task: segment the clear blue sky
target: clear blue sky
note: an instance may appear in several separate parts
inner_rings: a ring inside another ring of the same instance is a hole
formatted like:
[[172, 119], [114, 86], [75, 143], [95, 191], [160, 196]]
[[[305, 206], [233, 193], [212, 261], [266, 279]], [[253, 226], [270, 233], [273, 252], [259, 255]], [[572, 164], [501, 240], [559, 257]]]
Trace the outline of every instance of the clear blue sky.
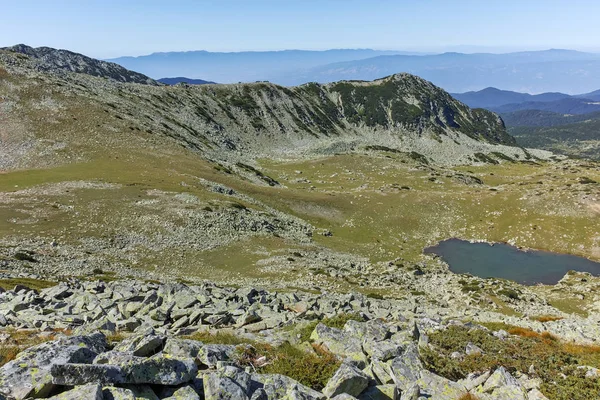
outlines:
[[0, 46], [24, 43], [34, 46], [46, 46], [69, 49], [99, 58], [106, 58], [124, 55], [138, 55], [161, 51], [204, 50], [217, 51], [350, 48], [366, 48], [420, 51], [502, 51], [528, 49], [565, 48], [600, 51], [600, 0], [257, 0], [2, 0], [0, 7]]

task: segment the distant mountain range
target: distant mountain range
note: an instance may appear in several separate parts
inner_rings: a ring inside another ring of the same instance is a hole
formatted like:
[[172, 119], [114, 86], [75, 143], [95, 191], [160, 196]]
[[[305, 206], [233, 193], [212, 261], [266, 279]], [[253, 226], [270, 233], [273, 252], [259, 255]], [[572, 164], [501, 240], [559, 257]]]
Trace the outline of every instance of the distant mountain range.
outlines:
[[154, 78], [169, 76], [183, 76], [225, 83], [260, 81], [264, 80], [288, 86], [312, 82], [324, 83], [342, 80], [372, 80], [397, 73], [406, 72], [420, 76], [451, 92], [463, 92], [481, 89], [492, 86], [520, 92], [538, 93], [547, 92], [582, 93], [600, 87], [600, 54], [588, 53], [566, 50], [554, 50], [493, 54], [485, 53], [467, 54], [459, 53], [425, 54], [363, 49], [355, 50], [304, 51], [296, 50], [265, 52], [216, 53], [203, 51], [158, 53], [137, 57], [122, 57], [111, 60], [129, 69], [143, 73]]
[[172, 78], [164, 78], [158, 79], [158, 83], [159, 82], [169, 85], [173, 85], [181, 83], [186, 83], [192, 85], [215, 84], [215, 82], [203, 80], [201, 79], [192, 79], [184, 77], [176, 77]]
[[521, 146], [539, 148], [576, 157], [585, 157], [600, 160], [600, 90], [573, 96], [563, 93], [552, 92], [535, 95], [497, 89], [491, 87], [476, 92], [456, 93], [452, 96], [473, 108], [485, 108], [499, 113], [508, 129], [509, 133], [514, 136]]
[[[557, 92], [551, 92], [534, 95], [512, 91], [502, 90], [493, 87], [489, 87], [482, 90], [463, 93], [452, 93], [453, 97], [472, 107], [479, 108], [485, 108], [502, 112], [509, 112], [528, 109], [535, 109], [569, 113], [568, 110], [558, 110], [558, 108], [572, 107], [577, 104], [585, 105], [591, 102], [600, 102], [600, 90], [585, 94], [573, 95]], [[570, 113], [576, 114], [580, 114], [593, 111], [584, 110], [580, 112], [570, 111]]]
[[547, 127], [580, 122], [593, 118], [597, 118], [600, 113], [600, 90], [588, 93], [573, 96], [563, 93], [554, 92], [535, 95], [491, 88], [487, 88], [476, 92], [456, 93], [452, 96], [473, 108], [484, 108], [499, 113], [505, 122], [507, 126]]
[[319, 66], [337, 62], [359, 60], [384, 55], [407, 54], [416, 54], [396, 51], [382, 51], [367, 49], [335, 49], [337, 50], [317, 51], [291, 50], [279, 51], [245, 52], [216, 52], [198, 51], [154, 53], [149, 55], [136, 57], [122, 57], [110, 60], [131, 70], [138, 71], [155, 78], [161, 78], [171, 76], [183, 76], [225, 83], [250, 82], [265, 80], [269, 80], [275, 83], [283, 83], [274, 78], [292, 73], [297, 74], [302, 71]]

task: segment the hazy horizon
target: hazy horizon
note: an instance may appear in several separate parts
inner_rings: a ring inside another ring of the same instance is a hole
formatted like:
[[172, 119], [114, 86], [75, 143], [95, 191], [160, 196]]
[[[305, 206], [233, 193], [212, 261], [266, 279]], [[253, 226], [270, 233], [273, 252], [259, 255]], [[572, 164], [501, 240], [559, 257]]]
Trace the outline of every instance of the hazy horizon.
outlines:
[[166, 4], [158, 0], [146, 1], [136, 0], [125, 3], [115, 0], [78, 2], [71, 0], [44, 2], [23, 0], [5, 2], [3, 9], [4, 22], [0, 27], [0, 47], [22, 43], [35, 47], [43, 46], [66, 49], [102, 59], [126, 56], [137, 56], [163, 52], [198, 51], [220, 52], [347, 49], [366, 49], [430, 53], [459, 52], [470, 53], [479, 52], [502, 53], [520, 51], [534, 51], [554, 48], [600, 53], [600, 46], [596, 40], [600, 35], [600, 25], [596, 23], [596, 16], [600, 14], [600, 3], [589, 0], [533, 0], [526, 2], [513, 0], [484, 2], [465, 0], [458, 4], [440, 0], [413, 2], [381, 1], [375, 6], [356, 0], [314, 0], [296, 1], [256, 0], [251, 2], [239, 0], [207, 1], [180, 0]]

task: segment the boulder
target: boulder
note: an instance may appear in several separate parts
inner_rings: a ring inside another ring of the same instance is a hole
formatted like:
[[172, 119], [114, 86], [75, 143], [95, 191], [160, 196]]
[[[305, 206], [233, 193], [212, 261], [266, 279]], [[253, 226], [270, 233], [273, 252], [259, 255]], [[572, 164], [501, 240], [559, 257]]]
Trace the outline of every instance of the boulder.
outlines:
[[104, 387], [102, 391], [104, 400], [137, 400], [135, 393], [131, 389], [116, 387], [108, 386], [110, 387]]
[[348, 358], [353, 361], [366, 365], [367, 359], [366, 355], [363, 353], [361, 341], [355, 337], [342, 330], [328, 327], [320, 322], [312, 333], [310, 337], [316, 344], [325, 346], [330, 351], [336, 355]]
[[415, 344], [411, 343], [405, 350], [403, 354], [393, 359], [390, 365], [391, 376], [397, 387], [403, 390], [419, 379], [423, 370], [423, 366], [420, 360], [417, 348]]
[[421, 373], [421, 378], [416, 382], [419, 386], [421, 395], [425, 394], [426, 397], [438, 400], [457, 400], [467, 392], [466, 388], [462, 385], [437, 375], [424, 369]]
[[203, 343], [199, 341], [173, 338], [168, 338], [164, 346], [163, 351], [164, 354], [168, 354], [172, 356], [178, 357], [191, 358], [196, 358], [200, 351], [203, 346]]
[[535, 389], [530, 390], [527, 395], [527, 400], [548, 400], [548, 398], [541, 393], [538, 389], [534, 388]]
[[382, 385], [372, 386], [368, 388], [360, 395], [358, 397], [359, 400], [399, 400], [399, 392], [397, 387], [393, 384], [388, 384], [386, 385]]
[[347, 363], [343, 363], [328, 382], [322, 392], [329, 397], [333, 397], [339, 394], [345, 393], [356, 397], [367, 388], [369, 381], [368, 376], [362, 371], [356, 367]]
[[68, 363], [66, 364], [56, 364], [51, 367], [52, 383], [59, 385], [66, 385], [70, 386], [83, 385], [92, 383], [111, 384], [117, 384], [126, 383], [125, 373], [118, 366], [103, 364], [82, 364]]
[[71, 390], [67, 391], [55, 396], [49, 398], [49, 400], [90, 400], [104, 400], [103, 392], [101, 385], [97, 384], [86, 385], [77, 387]]
[[56, 364], [75, 363], [91, 363], [98, 353], [106, 351], [107, 345], [105, 336], [100, 333], [87, 336], [75, 336], [64, 338], [34, 346], [19, 353], [16, 359], [5, 364], [0, 370], [0, 394], [20, 400], [30, 396], [43, 397], [49, 394], [54, 387], [50, 371], [52, 366]]
[[163, 336], [153, 335], [142, 335], [133, 337], [124, 340], [115, 346], [113, 350], [120, 352], [130, 352], [134, 355], [143, 357], [150, 356], [161, 350], [165, 339]]
[[418, 384], [414, 383], [410, 384], [404, 391], [403, 390], [401, 395], [400, 400], [417, 400], [421, 397], [420, 388]]
[[201, 398], [197, 392], [190, 386], [184, 386], [175, 390], [173, 394], [169, 397], [165, 397], [161, 400], [200, 400]]
[[226, 345], [210, 344], [202, 346], [198, 353], [197, 357], [200, 362], [205, 365], [210, 367], [214, 367], [218, 361], [229, 361], [236, 351], [236, 346], [230, 345]]
[[378, 359], [382, 361], [386, 361], [394, 358], [400, 356], [403, 352], [403, 347], [390, 341], [382, 341], [380, 342], [368, 341], [363, 344], [364, 351], [371, 357]]
[[218, 371], [210, 374], [204, 378], [204, 395], [206, 400], [238, 400], [249, 399], [251, 376], [244, 371], [235, 367], [228, 366]]
[[127, 383], [138, 384], [177, 385], [188, 382], [194, 379], [197, 373], [198, 369], [193, 359], [185, 358], [177, 358], [169, 356], [163, 356], [159, 357], [155, 356], [150, 358], [136, 358], [127, 363], [119, 365], [125, 373]]

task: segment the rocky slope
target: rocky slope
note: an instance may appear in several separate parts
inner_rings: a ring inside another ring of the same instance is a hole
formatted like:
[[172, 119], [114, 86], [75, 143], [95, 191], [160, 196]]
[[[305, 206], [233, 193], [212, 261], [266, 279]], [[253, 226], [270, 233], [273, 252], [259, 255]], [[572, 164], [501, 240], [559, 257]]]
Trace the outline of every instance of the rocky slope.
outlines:
[[[51, 340], [21, 351], [16, 358], [0, 368], [0, 393], [11, 399], [39, 398], [66, 399], [297, 399], [418, 399], [427, 398], [455, 400], [470, 393], [478, 399], [546, 399], [539, 389], [551, 390], [533, 369], [511, 373], [502, 367], [472, 373], [461, 379], [452, 380], [429, 371], [432, 354], [442, 355], [438, 337], [446, 332], [475, 332], [485, 350], [470, 342], [451, 358], [455, 359], [483, 357], [490, 343], [510, 346], [526, 340], [498, 328], [491, 330], [483, 326], [452, 319], [452, 310], [414, 304], [404, 301], [369, 298], [361, 294], [309, 293], [279, 293], [251, 287], [225, 288], [208, 283], [198, 286], [130, 281], [103, 282], [71, 280], [38, 292], [21, 285], [0, 295], [0, 325], [19, 329], [22, 333], [26, 327], [41, 329], [39, 341]], [[311, 377], [307, 360], [323, 363], [323, 376]], [[296, 369], [285, 370], [301, 381], [275, 373], [273, 368], [285, 368], [288, 362]], [[299, 361], [281, 361], [294, 347]], [[598, 370], [588, 367], [589, 380], [599, 375]], [[5, 334], [5, 346], [19, 347]], [[67, 336], [59, 332], [74, 332]]]
[[[326, 85], [310, 84], [289, 88], [268, 83], [163, 87], [152, 86], [155, 82], [111, 64], [60, 50], [39, 49], [18, 46], [0, 52], [0, 66], [13, 75], [12, 83], [22, 87], [19, 76], [42, 76], [56, 93], [50, 97], [76, 96], [104, 109], [127, 123], [130, 129], [155, 133], [172, 138], [183, 145], [211, 158], [226, 160], [253, 159], [257, 157], [292, 156], [357, 151], [369, 145], [381, 145], [406, 152], [415, 151], [441, 163], [450, 164], [474, 162], [473, 154], [499, 152], [512, 157], [526, 157], [525, 151], [515, 146], [514, 138], [507, 134], [502, 120], [495, 114], [482, 110], [472, 110], [429, 82], [408, 74], [400, 74], [372, 82], [342, 82]], [[17, 94], [13, 90], [6, 100], [15, 101]], [[536, 152], [537, 157], [548, 157], [550, 153]], [[145, 85], [135, 85], [116, 82], [137, 82]], [[82, 72], [70, 75], [65, 71]]]
[[32, 67], [41, 72], [49, 72], [57, 74], [63, 73], [67, 71], [93, 76], [106, 78], [120, 82], [138, 83], [152, 85], [157, 85], [157, 82], [142, 74], [132, 71], [126, 69], [117, 64], [93, 59], [77, 53], [45, 47], [33, 48], [23, 44], [19, 44], [11, 47], [0, 48], [1, 51], [16, 53], [24, 55], [35, 61], [30, 64]]

